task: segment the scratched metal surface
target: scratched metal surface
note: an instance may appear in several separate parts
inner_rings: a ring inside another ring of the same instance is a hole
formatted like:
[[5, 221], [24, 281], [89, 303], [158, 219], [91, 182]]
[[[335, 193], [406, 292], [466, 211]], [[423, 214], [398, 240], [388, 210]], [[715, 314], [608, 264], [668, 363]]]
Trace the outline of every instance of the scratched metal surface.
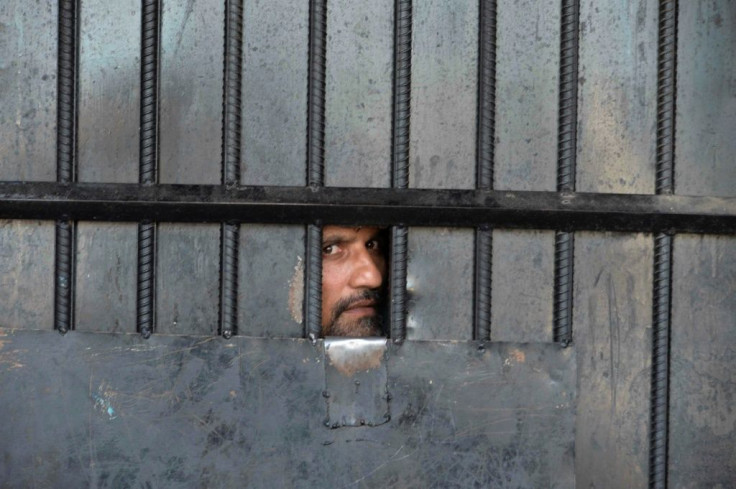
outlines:
[[732, 488], [736, 477], [736, 410], [733, 403], [736, 398], [736, 280], [736, 237], [678, 235], [674, 242], [674, 285], [673, 289], [670, 430], [671, 434], [669, 471], [672, 488]]
[[0, 180], [48, 181], [56, 178], [55, 158], [56, 150], [56, 90], [57, 10], [52, 3], [37, 4], [4, 1], [0, 6]]
[[400, 347], [390, 346], [385, 361], [391, 420], [380, 426], [330, 429], [324, 425], [327, 406], [323, 391], [330, 388], [322, 342], [314, 346], [304, 340], [272, 340], [237, 338], [155, 336], [146, 341], [136, 335], [34, 332], [3, 329], [0, 338], [0, 388], [3, 393], [0, 430], [0, 478], [6, 488], [41, 487], [195, 487], [397, 487], [436, 488], [499, 487], [573, 487], [575, 356], [573, 348], [562, 349], [553, 344], [492, 344], [481, 350], [474, 342], [409, 342]]

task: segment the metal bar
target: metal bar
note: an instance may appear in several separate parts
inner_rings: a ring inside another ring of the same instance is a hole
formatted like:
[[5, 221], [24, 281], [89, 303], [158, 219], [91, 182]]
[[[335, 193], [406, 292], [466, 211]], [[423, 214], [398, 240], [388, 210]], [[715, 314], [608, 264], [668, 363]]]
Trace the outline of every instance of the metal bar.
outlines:
[[472, 227], [484, 225], [513, 229], [551, 229], [638, 232], [684, 232], [722, 234], [736, 234], [736, 197], [683, 196], [679, 195], [564, 193], [550, 192], [429, 189], [268, 187], [225, 188], [220, 185], [154, 185], [81, 183], [61, 184], [50, 182], [0, 182], [0, 218], [54, 220], [66, 216], [71, 219], [133, 222], [143, 220], [174, 222], [230, 222], [301, 224], [323, 221], [338, 224], [362, 224], [387, 225]]
[[[654, 243], [652, 357], [649, 472], [649, 487], [653, 489], [666, 489], [668, 485], [667, 471], [668, 457], [670, 346], [673, 246], [673, 237], [665, 232], [655, 235]], [[658, 52], [657, 129], [656, 193], [661, 196], [674, 194], [675, 118], [677, 36], [677, 0], [659, 0]]]
[[[159, 18], [160, 0], [143, 0], [142, 23], [140, 135], [140, 154], [139, 183], [150, 187], [157, 182], [158, 150], [158, 88], [160, 25]], [[155, 291], [155, 258], [156, 224], [144, 218], [138, 229], [137, 326], [138, 330], [144, 338], [150, 337], [154, 327]]]
[[[242, 110], [242, 69], [243, 53], [242, 49], [243, 27], [243, 0], [225, 0], [225, 22], [223, 96], [223, 111], [222, 184], [227, 187], [236, 186], [240, 183], [241, 146], [242, 134], [241, 118]], [[234, 223], [223, 223], [221, 227], [220, 306], [220, 334], [227, 339], [237, 332], [239, 225]]]
[[[496, 12], [497, 6], [495, 0], [480, 0], [479, 9], [479, 62], [478, 101], [477, 174], [476, 189], [493, 189], [495, 115], [496, 41]], [[481, 226], [475, 230], [475, 254], [474, 324], [473, 339], [490, 340], [491, 328], [492, 247], [492, 229], [487, 226]]]
[[307, 257], [305, 261], [305, 280], [306, 278], [304, 317], [307, 337], [314, 342], [321, 336], [322, 324], [321, 317], [322, 293], [322, 233], [321, 226], [317, 225], [309, 225], [307, 228]]
[[[309, 42], [307, 132], [307, 183], [309, 187], [316, 190], [324, 186], [325, 99], [326, 81], [326, 46], [327, 12], [326, 0], [310, 0], [309, 29]], [[321, 335], [322, 255], [322, 229], [318, 219], [309, 223], [307, 230], [306, 249], [304, 315], [305, 325], [305, 335], [314, 342]]]
[[[394, 47], [392, 129], [392, 188], [397, 189], [407, 189], [409, 185], [409, 155], [411, 78], [412, 0], [396, 0], [394, 16]], [[407, 265], [408, 230], [403, 222], [395, 220], [391, 229], [391, 240], [389, 296], [390, 335], [394, 342], [401, 343], [406, 337], [406, 306], [407, 296], [406, 287]]]
[[[577, 136], [577, 95], [578, 73], [579, 21], [579, 0], [563, 0], [561, 16], [560, 86], [558, 138], [558, 164], [557, 187], [558, 192], [575, 192], [575, 185]], [[572, 312], [573, 300], [572, 296], [574, 252], [574, 236], [567, 232], [557, 231], [555, 242], [554, 311], [553, 340], [567, 346], [572, 340]]]
[[[78, 45], [77, 0], [60, 0], [58, 7], [58, 53], [57, 144], [57, 182], [64, 184], [76, 181], [77, 147], [77, 127]], [[54, 328], [62, 334], [73, 328], [75, 233], [75, 224], [66, 217], [60, 216], [55, 228]]]

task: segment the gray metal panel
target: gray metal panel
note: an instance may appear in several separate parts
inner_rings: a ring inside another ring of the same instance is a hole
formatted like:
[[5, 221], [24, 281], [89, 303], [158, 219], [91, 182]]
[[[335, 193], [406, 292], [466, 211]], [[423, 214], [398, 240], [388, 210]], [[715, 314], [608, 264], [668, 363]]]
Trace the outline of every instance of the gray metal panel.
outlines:
[[478, 2], [448, 2], [436, 0], [413, 3], [413, 38], [411, 67], [412, 71], [409, 185], [414, 188], [474, 188], [475, 180], [477, 75], [478, 15]]
[[221, 183], [222, 97], [224, 2], [201, 0], [184, 2], [162, 2], [163, 10], [161, 21], [160, 118], [160, 143], [159, 179], [161, 183], [197, 183], [216, 184]]
[[119, 332], [134, 332], [136, 316], [137, 225], [129, 223], [98, 223], [80, 222], [77, 227], [76, 285], [75, 310], [74, 314], [75, 328], [80, 331]]
[[471, 229], [423, 228], [414, 227], [409, 229], [407, 277], [408, 303], [407, 338], [414, 340], [465, 340], [472, 339], [473, 309], [473, 245], [474, 235]]
[[0, 341], [0, 385], [3, 422], [0, 426], [0, 477], [7, 489], [54, 484], [58, 487], [241, 487], [378, 487], [455, 488], [478, 487], [573, 487], [575, 352], [552, 344], [494, 344], [481, 349], [473, 342], [410, 342], [388, 351], [387, 366], [392, 420], [382, 426], [329, 429], [323, 425], [327, 405], [324, 397], [325, 359], [321, 341], [316, 347], [305, 340], [223, 339], [156, 336], [144, 341], [139, 335], [33, 332], [1, 330]]
[[675, 189], [678, 194], [729, 196], [736, 196], [736, 165], [733, 158], [736, 153], [736, 64], [733, 57], [736, 52], [736, 3], [732, 1], [716, 1], [692, 0], [679, 3], [679, 34], [677, 66], [677, 99]]
[[56, 144], [57, 26], [57, 9], [54, 2], [35, 3], [3, 1], [0, 7], [0, 159], [0, 180], [50, 181], [56, 179]]
[[117, 2], [81, 1], [79, 51], [78, 181], [101, 182], [130, 183], [138, 182], [140, 75], [141, 2], [136, 0], [122, 0]]
[[[494, 188], [501, 190], [543, 190], [552, 191], [556, 189], [558, 93], [559, 73], [560, 1], [517, 0], [500, 2], [498, 8], [496, 126], [496, 142], [494, 172], [495, 177]], [[521, 247], [527, 240], [518, 240]]]
[[393, 9], [394, 1], [388, 0], [367, 2], [327, 2], [328, 15], [327, 29], [325, 161], [325, 184], [329, 186], [390, 187], [392, 85]]
[[304, 226], [243, 225], [240, 232], [238, 320], [238, 334], [250, 336], [303, 338], [304, 262]]
[[308, 9], [308, 1], [278, 0], [255, 0], [244, 2], [243, 118], [242, 161], [241, 165], [242, 183], [250, 185], [304, 185], [306, 178], [306, 128]]
[[0, 224], [0, 299], [0, 326], [8, 328], [31, 329], [42, 329], [49, 330], [53, 328], [54, 267], [54, 223], [45, 221], [2, 220]]
[[389, 396], [387, 388], [387, 368], [386, 361], [388, 342], [387, 338], [342, 338], [333, 337], [324, 339], [325, 365], [325, 389], [322, 395], [326, 398], [327, 408], [325, 425], [334, 428], [349, 426], [376, 426], [390, 421]]
[[648, 488], [648, 432], [651, 362], [651, 340], [653, 241], [650, 234], [576, 233], [573, 338], [578, 355], [578, 397], [576, 427], [576, 475], [579, 488]]
[[736, 276], [736, 237], [677, 235], [674, 241], [674, 257], [670, 401], [670, 485], [677, 488], [731, 488], [736, 480], [736, 411], [733, 406], [736, 395]]
[[580, 10], [581, 30], [580, 36], [579, 139], [578, 143], [577, 190], [620, 193], [653, 193], [656, 142], [657, 28], [658, 12], [655, 4], [647, 0], [630, 1], [623, 6], [621, 0], [603, 0], [594, 2], [581, 2]]
[[155, 330], [162, 333], [185, 334], [212, 334], [217, 333], [219, 305], [219, 272], [220, 226], [208, 224], [159, 224], [158, 229], [156, 283], [156, 315]]
[[491, 337], [493, 341], [514, 341], [519, 342], [552, 341], [554, 238], [554, 231], [509, 231], [496, 229], [493, 233], [492, 292], [492, 308]]

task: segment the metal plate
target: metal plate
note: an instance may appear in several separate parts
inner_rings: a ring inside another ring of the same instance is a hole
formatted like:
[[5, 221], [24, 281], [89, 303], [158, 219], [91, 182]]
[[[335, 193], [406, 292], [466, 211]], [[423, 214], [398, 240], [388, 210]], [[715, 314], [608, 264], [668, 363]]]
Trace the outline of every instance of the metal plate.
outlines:
[[385, 363], [392, 420], [378, 427], [325, 427], [325, 357], [322, 342], [315, 347], [305, 340], [273, 340], [233, 338], [154, 336], [145, 341], [138, 335], [36, 332], [0, 330], [0, 413], [5, 421], [0, 426], [0, 475], [6, 488], [52, 485], [59, 487], [248, 487], [423, 487], [574, 487], [573, 454], [575, 387], [575, 350], [551, 344], [491, 344], [482, 349], [474, 342], [409, 342], [389, 350]]

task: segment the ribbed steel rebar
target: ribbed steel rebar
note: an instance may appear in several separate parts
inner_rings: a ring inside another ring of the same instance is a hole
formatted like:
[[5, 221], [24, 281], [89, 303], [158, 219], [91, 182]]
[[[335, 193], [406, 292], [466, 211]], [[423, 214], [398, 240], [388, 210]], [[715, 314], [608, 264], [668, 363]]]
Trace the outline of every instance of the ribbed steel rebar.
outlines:
[[141, 70], [140, 132], [140, 155], [139, 182], [143, 184], [155, 184], [157, 179], [158, 111], [158, 84], [159, 40], [159, 0], [143, 0], [142, 23]]
[[145, 338], [149, 338], [153, 331], [154, 317], [154, 303], [155, 282], [154, 278], [155, 262], [155, 247], [156, 231], [154, 223], [140, 223], [138, 226], [138, 256], [137, 279], [137, 325], [139, 333]]
[[[159, 19], [160, 9], [160, 0], [143, 0], [142, 11], [141, 78], [140, 126], [139, 183], [145, 185], [153, 185], [157, 182], [158, 150], [158, 88], [160, 25]], [[138, 237], [137, 311], [137, 329], [145, 339], [151, 336], [154, 327], [155, 258], [156, 228], [155, 223], [145, 222], [139, 224]]]
[[[412, 0], [395, 0], [394, 38], [393, 99], [392, 134], [392, 187], [404, 189], [409, 187], [410, 100], [411, 92], [411, 49], [412, 27]], [[394, 342], [402, 342], [406, 337], [406, 311], [407, 293], [406, 289], [407, 277], [408, 229], [404, 226], [398, 225], [391, 228], [391, 254], [389, 258], [391, 271], [389, 286], [389, 298], [390, 335]]]
[[71, 221], [57, 221], [55, 228], [55, 279], [54, 328], [63, 334], [72, 329], [73, 301], [73, 272], [74, 254], [73, 239], [74, 227]]
[[[312, 187], [320, 187], [324, 185], [325, 102], [327, 13], [326, 0], [310, 0], [309, 33], [308, 95], [307, 122], [307, 184]], [[322, 233], [321, 222], [307, 226], [307, 241], [306, 246], [304, 316], [306, 335], [314, 342], [321, 334], [322, 272]]]
[[[225, 12], [224, 60], [223, 89], [223, 112], [222, 183], [226, 186], [234, 186], [240, 183], [241, 144], [242, 132], [241, 118], [242, 114], [242, 69], [243, 53], [242, 49], [243, 27], [243, 0], [226, 0]], [[239, 225], [223, 223], [221, 231], [220, 333], [227, 339], [237, 332], [238, 259], [239, 237]]]
[[59, 21], [58, 32], [58, 62], [57, 101], [58, 105], [57, 112], [57, 182], [67, 183], [75, 181], [76, 159], [77, 71], [77, 0], [60, 0], [58, 8]]
[[[653, 318], [650, 434], [649, 475], [649, 487], [653, 489], [664, 489], [668, 486], [667, 473], [668, 458], [670, 346], [673, 236], [660, 232], [654, 239]], [[659, 0], [658, 50], [657, 131], [656, 194], [674, 194], [675, 120], [677, 33], [677, 0]]]
[[307, 337], [313, 341], [320, 337], [321, 333], [322, 277], [322, 230], [320, 225], [309, 225], [307, 228], [307, 256], [305, 270], [306, 285], [305, 292], [304, 321], [305, 321]]
[[322, 186], [324, 182], [324, 151], [325, 129], [325, 93], [327, 9], [325, 0], [310, 0], [309, 34], [308, 100], [307, 143], [307, 172], [308, 186]]
[[492, 230], [486, 227], [476, 228], [475, 237], [475, 298], [474, 331], [473, 335], [476, 340], [491, 340], [491, 317], [492, 257]]
[[[57, 182], [62, 183], [70, 183], [76, 181], [77, 135], [76, 127], [77, 113], [77, 49], [78, 43], [77, 15], [78, 9], [77, 0], [60, 0], [58, 7], [58, 70], [57, 93]], [[73, 221], [57, 221], [55, 229], [55, 277], [54, 300], [54, 328], [62, 334], [73, 328], [74, 242], [75, 226]]]
[[[478, 97], [477, 121], [478, 125], [477, 152], [477, 170], [476, 189], [493, 189], [494, 140], [495, 126], [496, 56], [497, 2], [493, 0], [481, 0], [479, 7], [479, 42]], [[475, 238], [475, 309], [473, 338], [480, 340], [489, 340], [491, 333], [491, 298], [492, 276], [491, 270], [492, 254], [492, 230], [486, 227], [476, 229]]]
[[241, 122], [242, 114], [242, 74], [243, 52], [242, 48], [243, 32], [243, 0], [226, 0], [224, 50], [223, 113], [223, 172], [222, 183], [227, 186], [237, 185], [240, 181], [241, 144], [242, 132]]
[[[575, 192], [575, 187], [577, 133], [577, 96], [578, 74], [579, 20], [579, 0], [563, 0], [561, 15], [560, 65], [558, 132], [558, 159], [557, 192]], [[572, 341], [573, 272], [574, 252], [574, 234], [563, 232], [557, 232], [555, 242], [555, 262], [553, 336], [555, 341], [565, 345]]]
[[477, 189], [493, 189], [494, 146], [493, 141], [495, 133], [496, 54], [497, 6], [495, 0], [480, 0], [479, 35], [479, 58], [478, 103], [477, 180], [476, 185]]
[[239, 225], [224, 223], [221, 228], [221, 266], [220, 289], [220, 333], [224, 338], [229, 339], [233, 334], [237, 334], [237, 308], [238, 286], [238, 259], [239, 237]]
[[672, 237], [665, 234], [658, 234], [655, 238], [654, 261], [653, 319], [651, 401], [650, 427], [649, 486], [654, 489], [665, 489], [667, 485], [668, 425], [669, 393], [669, 361], [672, 250]]

